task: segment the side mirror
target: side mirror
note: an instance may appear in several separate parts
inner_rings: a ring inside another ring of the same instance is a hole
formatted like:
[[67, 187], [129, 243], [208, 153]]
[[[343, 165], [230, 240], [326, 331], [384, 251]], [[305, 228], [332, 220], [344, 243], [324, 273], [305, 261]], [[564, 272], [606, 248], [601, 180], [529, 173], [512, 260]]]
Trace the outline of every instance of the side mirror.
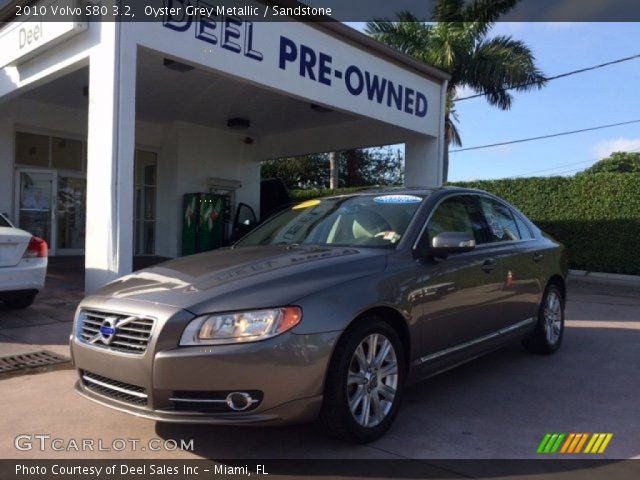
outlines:
[[470, 251], [474, 249], [476, 245], [474, 237], [466, 233], [458, 232], [442, 232], [434, 237], [429, 245], [426, 234], [416, 246], [413, 252], [414, 258], [422, 260], [435, 257], [446, 257], [450, 254]]
[[443, 232], [433, 237], [430, 251], [435, 255], [440, 256], [446, 256], [453, 253], [467, 252], [473, 250], [476, 245], [475, 239], [470, 234], [459, 232]]

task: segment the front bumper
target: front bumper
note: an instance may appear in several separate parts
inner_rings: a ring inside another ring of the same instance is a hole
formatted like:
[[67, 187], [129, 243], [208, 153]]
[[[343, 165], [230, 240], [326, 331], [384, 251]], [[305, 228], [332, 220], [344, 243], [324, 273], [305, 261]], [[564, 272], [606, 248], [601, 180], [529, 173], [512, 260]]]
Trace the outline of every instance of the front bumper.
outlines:
[[[237, 424], [281, 424], [302, 422], [314, 418], [320, 409], [325, 374], [339, 331], [309, 335], [299, 335], [289, 332], [265, 341], [243, 344], [188, 347], [177, 347], [182, 330], [194, 316], [186, 311], [155, 306], [158, 323], [154, 329], [153, 338], [144, 354], [128, 354], [88, 345], [78, 340], [76, 333], [71, 338], [72, 357], [80, 375], [75, 388], [82, 395], [103, 405], [141, 417], [160, 421], [186, 423]], [[227, 392], [258, 392], [259, 403], [244, 411], [234, 411], [218, 400], [214, 409], [207, 408], [210, 404], [201, 403], [197, 399], [208, 398], [225, 398]], [[132, 311], [133, 305], [121, 303], [114, 311]], [[87, 375], [102, 385], [108, 384], [111, 388], [102, 388], [86, 380]], [[119, 391], [131, 391], [133, 395], [145, 396], [144, 400], [128, 395], [120, 395]], [[186, 403], [175, 401], [176, 397], [196, 399]]]
[[135, 409], [128, 405], [124, 405], [92, 392], [84, 387], [79, 379], [75, 385], [75, 389], [80, 395], [101, 405], [145, 419], [170, 423], [226, 425], [282, 425], [307, 422], [315, 418], [319, 412], [322, 402], [322, 395], [292, 401], [263, 412], [216, 414], [195, 413], [189, 414], [172, 411], [145, 409]]

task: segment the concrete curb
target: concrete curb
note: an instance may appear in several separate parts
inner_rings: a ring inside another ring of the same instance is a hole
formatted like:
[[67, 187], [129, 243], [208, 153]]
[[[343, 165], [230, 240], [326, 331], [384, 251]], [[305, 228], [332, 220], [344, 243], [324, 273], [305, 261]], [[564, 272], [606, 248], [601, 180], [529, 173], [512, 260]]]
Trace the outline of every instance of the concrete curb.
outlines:
[[640, 285], [640, 276], [632, 275], [597, 272], [592, 272], [580, 270], [569, 270], [570, 277], [590, 279], [604, 281], [637, 285]]

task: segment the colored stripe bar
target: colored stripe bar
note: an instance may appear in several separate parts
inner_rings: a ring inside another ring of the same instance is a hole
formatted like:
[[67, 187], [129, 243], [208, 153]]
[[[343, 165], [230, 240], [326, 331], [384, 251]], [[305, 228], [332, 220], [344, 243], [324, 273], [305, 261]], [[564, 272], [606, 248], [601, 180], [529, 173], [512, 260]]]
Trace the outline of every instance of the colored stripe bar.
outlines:
[[581, 440], [582, 438], [582, 434], [575, 434], [575, 435], [574, 439], [567, 452], [567, 453], [571, 454], [572, 452], [573, 454], [576, 447]]
[[580, 453], [581, 450], [586, 441], [589, 436], [589, 433], [581, 433], [582, 437], [576, 448], [574, 453]]
[[551, 435], [551, 437], [547, 443], [544, 450], [544, 453], [551, 453], [551, 450], [555, 442], [558, 437], [558, 435], [559, 434], [555, 433]]
[[607, 447], [613, 436], [613, 434], [611, 433], [607, 433], [605, 439], [600, 447], [600, 448], [597, 453], [601, 454], [604, 453], [604, 452]]
[[570, 433], [561, 450], [560, 453], [566, 453], [569, 447], [574, 439], [576, 435], [575, 433]]
[[555, 443], [551, 449], [550, 453], [556, 453], [561, 444], [562, 440], [565, 438], [565, 434], [564, 433], [560, 433]]
[[563, 433], [546, 433], [537, 449], [537, 454], [553, 454], [557, 453], [564, 454], [578, 454], [582, 453], [589, 454], [601, 454], [605, 451], [613, 437], [613, 433], [571, 433], [567, 434]]
[[591, 453], [592, 449], [597, 441], [599, 437], [599, 434], [595, 433], [591, 436], [591, 437], [584, 451], [584, 453]]
[[543, 453], [546, 445], [550, 438], [551, 438], [551, 434], [549, 433], [547, 433], [543, 438], [539, 446], [538, 445], [537, 453]]
[[606, 436], [606, 434], [604, 434], [600, 433], [599, 435], [598, 433], [598, 438], [596, 442], [592, 448], [591, 453], [597, 453], [597, 452], [599, 449]]

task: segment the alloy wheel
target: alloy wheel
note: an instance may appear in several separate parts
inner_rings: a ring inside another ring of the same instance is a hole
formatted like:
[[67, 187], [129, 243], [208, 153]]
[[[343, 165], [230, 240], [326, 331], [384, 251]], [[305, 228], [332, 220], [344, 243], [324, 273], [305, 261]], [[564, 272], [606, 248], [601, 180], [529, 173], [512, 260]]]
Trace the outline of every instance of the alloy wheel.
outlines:
[[392, 409], [398, 386], [398, 365], [396, 352], [391, 342], [384, 334], [374, 333], [364, 338], [359, 344], [354, 353], [350, 362], [347, 383], [347, 394], [350, 411], [357, 422], [362, 426], [370, 428], [379, 425], [387, 416]]
[[546, 338], [550, 346], [553, 345], [559, 340], [562, 329], [562, 310], [561, 301], [557, 292], [551, 290], [547, 296], [546, 303], [544, 309], [544, 327]]

